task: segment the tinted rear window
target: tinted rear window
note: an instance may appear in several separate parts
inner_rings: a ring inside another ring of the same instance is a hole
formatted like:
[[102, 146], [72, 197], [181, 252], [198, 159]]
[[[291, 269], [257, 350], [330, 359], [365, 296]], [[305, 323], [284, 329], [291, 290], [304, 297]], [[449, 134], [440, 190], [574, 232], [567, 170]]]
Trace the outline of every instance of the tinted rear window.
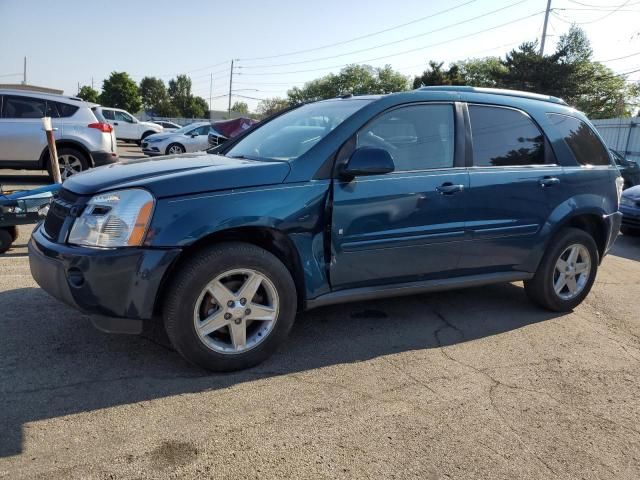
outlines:
[[517, 166], [541, 164], [545, 164], [544, 145], [544, 137], [542, 133], [529, 117], [520, 111], [508, 108], [474, 105], [470, 105], [469, 110], [473, 143], [473, 161], [475, 166]]
[[47, 114], [54, 118], [64, 118], [71, 117], [77, 111], [79, 107], [59, 102], [47, 101]]
[[563, 138], [573, 153], [576, 160], [583, 165], [610, 165], [610, 159], [606, 149], [592, 129], [584, 122], [574, 117], [558, 114], [548, 113], [547, 116], [549, 120]]

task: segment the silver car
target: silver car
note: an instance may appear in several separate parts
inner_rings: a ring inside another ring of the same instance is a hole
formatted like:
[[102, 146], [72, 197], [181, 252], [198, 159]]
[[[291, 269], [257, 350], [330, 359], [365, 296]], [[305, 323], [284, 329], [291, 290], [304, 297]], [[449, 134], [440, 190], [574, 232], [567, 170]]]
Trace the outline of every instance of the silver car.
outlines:
[[73, 97], [22, 90], [0, 89], [0, 168], [47, 170], [51, 173], [47, 142], [41, 119], [45, 116], [51, 117], [57, 149], [62, 179], [92, 167], [117, 162], [118, 158], [116, 139], [112, 126], [99, 121], [93, 111], [98, 106]]
[[155, 134], [146, 137], [142, 142], [142, 150], [146, 155], [153, 156], [173, 154], [179, 154], [187, 152], [193, 152], [205, 150], [209, 148], [208, 135], [212, 128], [210, 122], [196, 122], [181, 128], [172, 132]]

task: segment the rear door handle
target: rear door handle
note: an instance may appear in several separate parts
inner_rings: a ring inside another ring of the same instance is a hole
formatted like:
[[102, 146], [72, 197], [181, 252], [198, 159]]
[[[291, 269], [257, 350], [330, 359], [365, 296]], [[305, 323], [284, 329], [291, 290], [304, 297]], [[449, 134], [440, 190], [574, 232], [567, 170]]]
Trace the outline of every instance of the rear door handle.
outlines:
[[447, 182], [435, 188], [437, 192], [443, 195], [449, 195], [457, 193], [463, 191], [465, 185], [459, 184], [454, 184]]
[[546, 176], [539, 180], [539, 185], [544, 188], [545, 187], [556, 185], [560, 183], [560, 179], [556, 177], [555, 177]]

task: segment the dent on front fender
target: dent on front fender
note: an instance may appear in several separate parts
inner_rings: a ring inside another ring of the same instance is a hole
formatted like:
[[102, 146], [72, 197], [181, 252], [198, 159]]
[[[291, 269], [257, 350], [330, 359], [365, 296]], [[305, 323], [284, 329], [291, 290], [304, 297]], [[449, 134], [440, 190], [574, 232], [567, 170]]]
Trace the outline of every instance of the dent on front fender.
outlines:
[[157, 203], [153, 218], [145, 244], [154, 247], [187, 247], [208, 236], [228, 230], [246, 227], [261, 227], [274, 229], [288, 236], [296, 248], [303, 271], [307, 299], [328, 292], [329, 287], [324, 260], [324, 247], [325, 204], [330, 183], [326, 179], [297, 184], [289, 184], [194, 195], [176, 198], [160, 199]]

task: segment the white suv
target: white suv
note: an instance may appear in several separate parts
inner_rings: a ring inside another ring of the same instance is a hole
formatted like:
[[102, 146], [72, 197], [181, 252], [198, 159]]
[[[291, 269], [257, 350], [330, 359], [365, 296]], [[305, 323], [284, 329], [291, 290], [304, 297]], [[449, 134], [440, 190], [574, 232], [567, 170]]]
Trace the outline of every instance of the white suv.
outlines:
[[150, 122], [142, 122], [138, 120], [132, 115], [124, 110], [114, 108], [102, 107], [98, 107], [96, 110], [99, 118], [103, 121], [108, 123], [114, 127], [116, 136], [118, 140], [133, 141], [139, 145], [143, 139], [152, 134], [163, 132], [163, 126]]
[[93, 111], [97, 106], [76, 98], [25, 90], [0, 89], [0, 168], [31, 169], [46, 169], [51, 173], [47, 142], [41, 119], [44, 115], [51, 117], [60, 165], [62, 179], [91, 167], [117, 162], [118, 158], [116, 140], [112, 125], [99, 121]]

